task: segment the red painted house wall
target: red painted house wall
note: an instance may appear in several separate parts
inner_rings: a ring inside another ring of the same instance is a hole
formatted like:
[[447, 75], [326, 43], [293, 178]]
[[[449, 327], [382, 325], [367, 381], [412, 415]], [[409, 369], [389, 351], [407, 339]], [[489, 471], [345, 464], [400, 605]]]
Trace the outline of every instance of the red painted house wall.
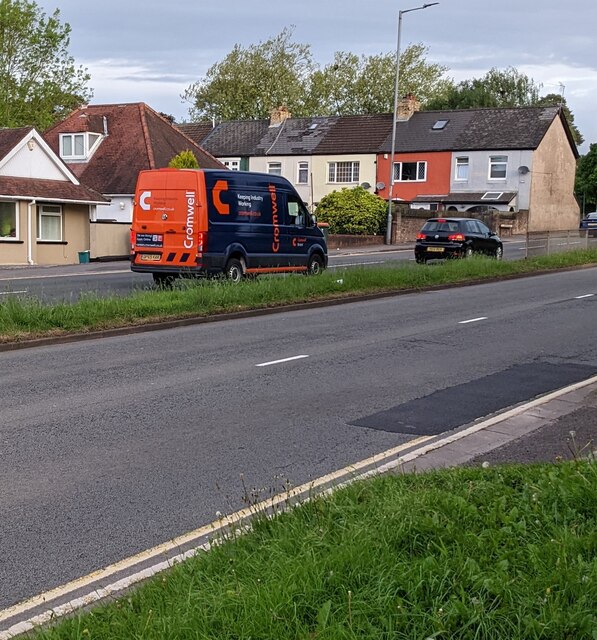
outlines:
[[[423, 161], [427, 162], [426, 180], [421, 182], [415, 181], [395, 182], [392, 195], [393, 200], [399, 199], [409, 201], [420, 195], [446, 195], [450, 192], [451, 152], [423, 152], [419, 153], [395, 154], [395, 162], [410, 162]], [[389, 153], [385, 159], [383, 154], [378, 154], [377, 159], [377, 183], [382, 182], [387, 186], [376, 193], [386, 200], [389, 194], [388, 183], [390, 176], [390, 168]]]

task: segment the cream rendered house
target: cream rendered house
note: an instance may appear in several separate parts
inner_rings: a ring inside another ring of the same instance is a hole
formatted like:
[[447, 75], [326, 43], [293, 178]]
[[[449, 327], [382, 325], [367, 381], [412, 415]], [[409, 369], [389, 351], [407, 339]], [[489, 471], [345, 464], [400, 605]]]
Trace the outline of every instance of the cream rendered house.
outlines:
[[79, 262], [79, 253], [89, 251], [90, 245], [90, 218], [95, 215], [97, 205], [107, 205], [108, 201], [100, 194], [81, 184], [33, 127], [13, 129], [0, 129], [0, 264], [6, 265], [71, 264]]

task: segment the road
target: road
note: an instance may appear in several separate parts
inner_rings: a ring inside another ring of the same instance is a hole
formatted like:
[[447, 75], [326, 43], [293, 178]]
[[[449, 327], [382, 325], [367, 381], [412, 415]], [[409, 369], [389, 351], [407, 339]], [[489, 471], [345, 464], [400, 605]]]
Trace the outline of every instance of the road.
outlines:
[[213, 521], [219, 513], [231, 512], [288, 486], [301, 484], [423, 435], [433, 435], [590, 376], [597, 372], [597, 344], [585, 338], [593, 332], [597, 299], [596, 268], [517, 280], [385, 298], [373, 301], [26, 350], [0, 353], [0, 384], [4, 400], [0, 417], [0, 538], [3, 542], [0, 569], [0, 607], [6, 606]]
[[[135, 290], [151, 288], [153, 284], [151, 275], [146, 274], [132, 273], [126, 261], [120, 261], [56, 267], [32, 267], [0, 268], [0, 302], [11, 297], [34, 297], [47, 302], [75, 301], [84, 293], [98, 296], [115, 295], [128, 295]], [[397, 260], [414, 260], [413, 248], [409, 247], [395, 250], [377, 250], [373, 248], [364, 250], [330, 252], [329, 269], [337, 269], [358, 266], [391, 264]], [[504, 242], [504, 259], [517, 259], [524, 256], [525, 240], [513, 239]]]

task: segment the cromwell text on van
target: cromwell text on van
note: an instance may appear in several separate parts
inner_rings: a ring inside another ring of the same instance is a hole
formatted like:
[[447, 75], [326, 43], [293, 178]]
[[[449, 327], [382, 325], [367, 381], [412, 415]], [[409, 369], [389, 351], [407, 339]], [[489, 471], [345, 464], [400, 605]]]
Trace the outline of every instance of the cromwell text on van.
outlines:
[[318, 272], [327, 265], [327, 247], [323, 233], [291, 184], [284, 177], [267, 174], [221, 170], [185, 170], [168, 168], [141, 172], [138, 177], [131, 233], [131, 267], [133, 271], [152, 273], [156, 282], [164, 282], [180, 275], [205, 275], [223, 273], [235, 281], [248, 274], [287, 272]]

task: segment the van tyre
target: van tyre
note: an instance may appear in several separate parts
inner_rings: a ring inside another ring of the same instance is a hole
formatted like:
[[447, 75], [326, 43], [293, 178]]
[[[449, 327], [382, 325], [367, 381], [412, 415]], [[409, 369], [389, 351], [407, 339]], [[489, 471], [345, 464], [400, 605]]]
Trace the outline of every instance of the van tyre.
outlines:
[[503, 256], [503, 248], [501, 247], [497, 247], [494, 253], [494, 256], [496, 260], [502, 260]]
[[320, 254], [313, 254], [309, 259], [307, 264], [307, 268], [306, 275], [318, 275], [322, 273], [324, 269], [324, 261]]
[[243, 279], [244, 275], [244, 270], [242, 262], [238, 259], [232, 258], [226, 263], [225, 275], [226, 279], [235, 284], [239, 283]]

